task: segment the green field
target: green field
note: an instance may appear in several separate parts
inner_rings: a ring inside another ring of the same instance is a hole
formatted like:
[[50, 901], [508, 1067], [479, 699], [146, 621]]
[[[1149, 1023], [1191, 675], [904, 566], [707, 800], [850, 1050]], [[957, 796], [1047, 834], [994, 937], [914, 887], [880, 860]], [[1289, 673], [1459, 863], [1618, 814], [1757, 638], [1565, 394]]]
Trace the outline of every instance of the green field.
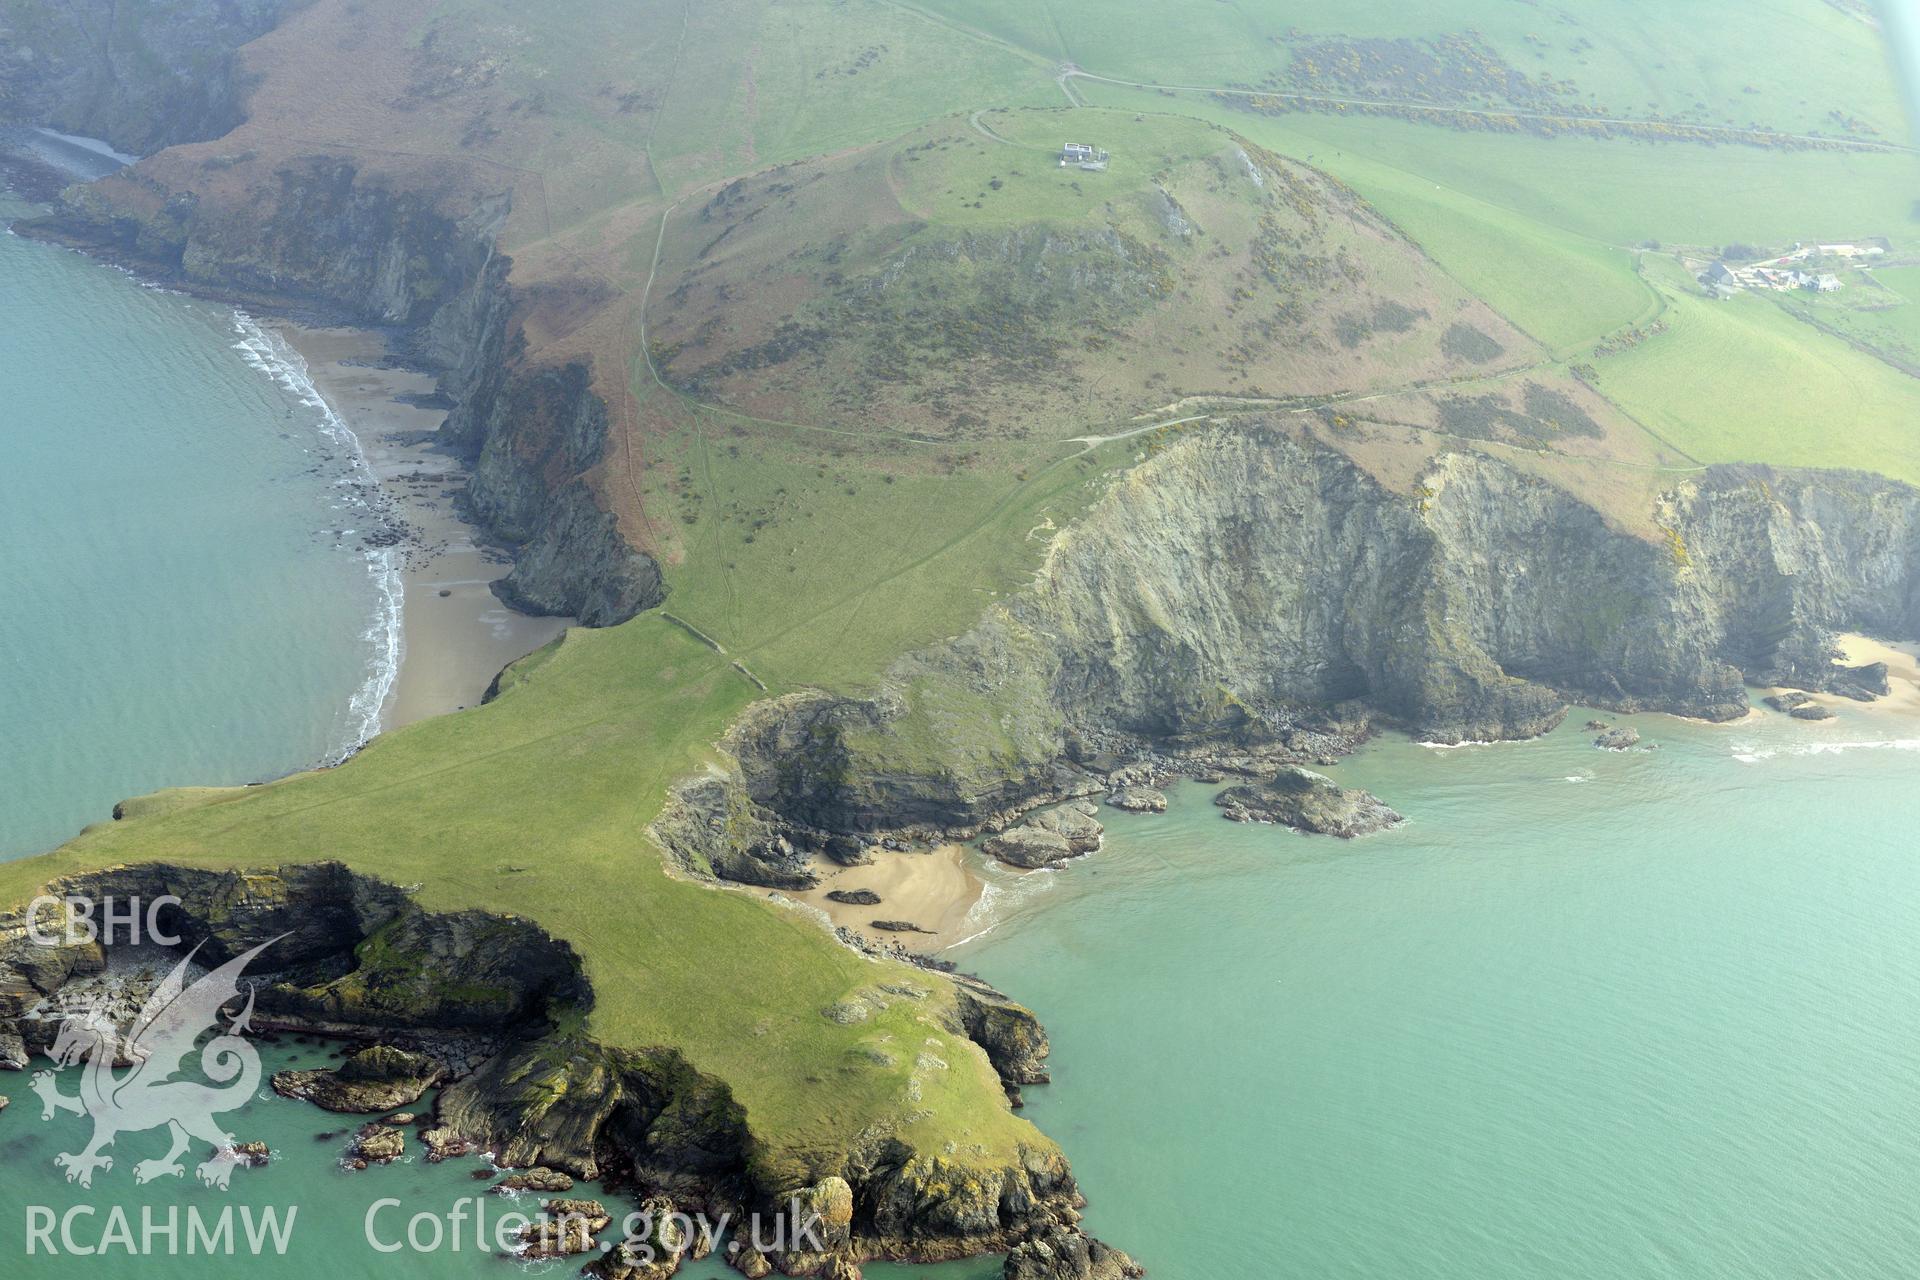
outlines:
[[1713, 302], [1688, 292], [1668, 265], [1662, 285], [1670, 304], [1663, 317], [1669, 329], [1625, 352], [1596, 361], [1602, 390], [1671, 443], [1702, 462], [1765, 462], [1779, 465], [1854, 467], [1920, 483], [1920, 381], [1794, 320], [1769, 298], [1751, 295]]
[[1920, 371], [1920, 304], [1920, 266], [1900, 265], [1847, 274], [1845, 288], [1837, 294], [1799, 296], [1787, 303], [1789, 311], [1872, 349], [1910, 372]]

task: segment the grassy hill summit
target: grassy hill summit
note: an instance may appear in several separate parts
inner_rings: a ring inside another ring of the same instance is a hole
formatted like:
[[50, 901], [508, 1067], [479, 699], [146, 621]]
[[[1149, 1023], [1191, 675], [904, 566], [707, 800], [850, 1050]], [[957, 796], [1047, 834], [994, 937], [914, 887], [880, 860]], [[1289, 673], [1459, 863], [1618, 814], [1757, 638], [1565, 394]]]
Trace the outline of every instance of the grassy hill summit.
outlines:
[[[1317, 396], [1497, 370], [1532, 352], [1534, 345], [1434, 266], [1350, 188], [1220, 128], [1180, 118], [1065, 108], [975, 113], [851, 155], [782, 167], [731, 184], [670, 214], [649, 313], [654, 361], [677, 390], [745, 413], [965, 439], [1036, 435], [1123, 419], [1197, 397]], [[1067, 159], [1068, 144], [1092, 147], [1104, 160]]]

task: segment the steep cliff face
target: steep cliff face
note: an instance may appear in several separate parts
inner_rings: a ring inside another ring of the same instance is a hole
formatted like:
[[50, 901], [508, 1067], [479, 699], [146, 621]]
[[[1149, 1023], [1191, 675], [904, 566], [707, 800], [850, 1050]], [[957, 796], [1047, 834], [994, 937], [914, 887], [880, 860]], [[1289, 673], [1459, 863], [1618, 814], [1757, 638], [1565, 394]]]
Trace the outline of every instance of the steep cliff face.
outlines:
[[512, 361], [502, 366], [501, 388], [490, 395], [469, 397], [448, 425], [455, 438], [476, 456], [468, 497], [472, 515], [502, 538], [518, 545], [513, 572], [494, 586], [504, 600], [529, 614], [572, 614], [591, 626], [615, 624], [664, 599], [665, 589], [656, 563], [624, 542], [610, 513], [601, 508], [582, 476], [600, 461], [608, 437], [605, 405], [590, 389], [590, 372], [580, 364], [529, 370]]
[[449, 442], [475, 465], [468, 491], [471, 514], [495, 536], [516, 547], [515, 569], [496, 586], [503, 599], [527, 612], [578, 616], [586, 625], [613, 625], [662, 600], [665, 590], [655, 561], [629, 545], [596, 500], [586, 478], [606, 447], [607, 415], [584, 366], [543, 367], [525, 359], [518, 339], [507, 258], [495, 251], [495, 239], [509, 209], [507, 196], [477, 199], [457, 218], [429, 196], [362, 173], [349, 161], [309, 156], [283, 165], [247, 200], [168, 186], [138, 168], [67, 192], [54, 216], [22, 224], [26, 232], [103, 253], [181, 287], [270, 307], [316, 309], [355, 323], [396, 329], [411, 356], [439, 373], [454, 406], [444, 430]]
[[75, 0], [61, 4], [7, 3], [0, 8], [0, 119], [48, 126], [66, 132], [102, 138], [121, 151], [144, 155], [173, 144], [219, 137], [240, 122], [243, 87], [237, 80], [234, 50], [275, 26], [296, 0]]
[[[1387, 490], [1337, 451], [1271, 426], [1216, 430], [1172, 446], [1127, 474], [1081, 523], [1061, 535], [1031, 589], [992, 610], [967, 634], [898, 661], [880, 694], [858, 700], [811, 692], [756, 708], [729, 737], [741, 807], [764, 828], [841, 832], [903, 826], [974, 830], [1018, 805], [1072, 790], [1073, 766], [1116, 735], [1160, 744], [1303, 743], [1360, 704], [1427, 739], [1450, 742], [1532, 736], [1557, 724], [1570, 700], [1726, 720], [1746, 712], [1745, 681], [1824, 687], [1834, 679], [1832, 632], [1843, 628], [1906, 636], [1920, 631], [1920, 492], [1864, 474], [1720, 467], [1679, 482], [1659, 501], [1657, 539], [1624, 534], [1567, 492], [1478, 453], [1438, 456], [1411, 496]], [[706, 847], [699, 855], [721, 867], [729, 855]]]

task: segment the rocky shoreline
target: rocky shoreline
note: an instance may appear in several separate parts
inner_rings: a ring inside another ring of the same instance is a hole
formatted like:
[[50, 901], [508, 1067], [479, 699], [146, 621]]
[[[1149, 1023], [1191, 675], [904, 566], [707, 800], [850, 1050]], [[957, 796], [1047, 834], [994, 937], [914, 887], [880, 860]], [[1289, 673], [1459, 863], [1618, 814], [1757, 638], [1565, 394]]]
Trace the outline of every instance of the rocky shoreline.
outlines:
[[[20, 913], [0, 917], [0, 1069], [19, 1069], [52, 1046], [65, 1012], [110, 989], [115, 1000], [89, 1002], [125, 1027], [139, 1010], [137, 973], [148, 981], [197, 946], [196, 960], [215, 966], [278, 937], [255, 997], [262, 1028], [354, 1038], [366, 1045], [332, 1068], [281, 1072], [274, 1090], [340, 1113], [382, 1116], [359, 1129], [349, 1161], [380, 1163], [403, 1154], [406, 1125], [418, 1123], [429, 1160], [480, 1151], [557, 1187], [559, 1177], [614, 1180], [708, 1216], [773, 1214], [794, 1198], [840, 1206], [824, 1253], [736, 1252], [729, 1260], [746, 1275], [854, 1275], [867, 1258], [931, 1261], [1008, 1250], [1032, 1260], [1007, 1266], [1016, 1278], [1138, 1273], [1034, 1270], [1063, 1248], [1111, 1267], [1120, 1255], [1077, 1234], [1079, 1195], [1064, 1159], [1039, 1153], [984, 1185], [942, 1160], [885, 1140], [805, 1186], [776, 1183], [756, 1163], [750, 1126], [724, 1086], [668, 1049], [610, 1050], [579, 1031], [595, 996], [571, 947], [523, 920], [479, 912], [426, 912], [394, 886], [324, 863], [242, 873], [145, 864], [71, 877], [48, 887], [60, 897], [97, 903], [175, 896], [162, 927], [182, 941], [169, 951], [112, 949], [91, 941], [39, 946]], [[944, 1006], [930, 987], [901, 995], [923, 1001], [954, 1032], [981, 1046], [1011, 1092], [1046, 1080], [1047, 1037], [1031, 1014], [979, 982], [960, 980]], [[439, 1088], [430, 1116], [400, 1111]]]

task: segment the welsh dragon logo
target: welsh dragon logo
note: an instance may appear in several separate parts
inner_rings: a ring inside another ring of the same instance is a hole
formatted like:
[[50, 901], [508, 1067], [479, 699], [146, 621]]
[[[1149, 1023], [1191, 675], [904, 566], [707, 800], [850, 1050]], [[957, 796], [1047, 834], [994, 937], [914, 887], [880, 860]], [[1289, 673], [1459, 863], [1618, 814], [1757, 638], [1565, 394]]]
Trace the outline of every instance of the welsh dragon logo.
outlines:
[[[223, 1008], [241, 995], [239, 977], [248, 965], [278, 937], [238, 956], [190, 984], [186, 978], [198, 946], [151, 993], [125, 1036], [97, 1004], [63, 1018], [48, 1056], [61, 1068], [85, 1062], [77, 1097], [63, 1094], [54, 1071], [41, 1070], [31, 1084], [43, 1102], [43, 1121], [62, 1111], [92, 1117], [95, 1132], [84, 1150], [55, 1156], [68, 1181], [89, 1188], [96, 1170], [111, 1170], [114, 1161], [106, 1152], [118, 1135], [168, 1127], [172, 1145], [166, 1157], [138, 1162], [133, 1168], [137, 1183], [185, 1174], [181, 1159], [195, 1140], [212, 1146], [213, 1155], [195, 1169], [201, 1182], [225, 1190], [235, 1166], [234, 1139], [215, 1118], [239, 1107], [252, 1097], [262, 1078], [258, 1052], [246, 1038], [255, 1000], [249, 986], [244, 1009], [199, 1049], [200, 1067], [211, 1084], [179, 1078], [202, 1037], [219, 1027]], [[116, 1063], [132, 1063], [125, 1075], [116, 1073]]]

